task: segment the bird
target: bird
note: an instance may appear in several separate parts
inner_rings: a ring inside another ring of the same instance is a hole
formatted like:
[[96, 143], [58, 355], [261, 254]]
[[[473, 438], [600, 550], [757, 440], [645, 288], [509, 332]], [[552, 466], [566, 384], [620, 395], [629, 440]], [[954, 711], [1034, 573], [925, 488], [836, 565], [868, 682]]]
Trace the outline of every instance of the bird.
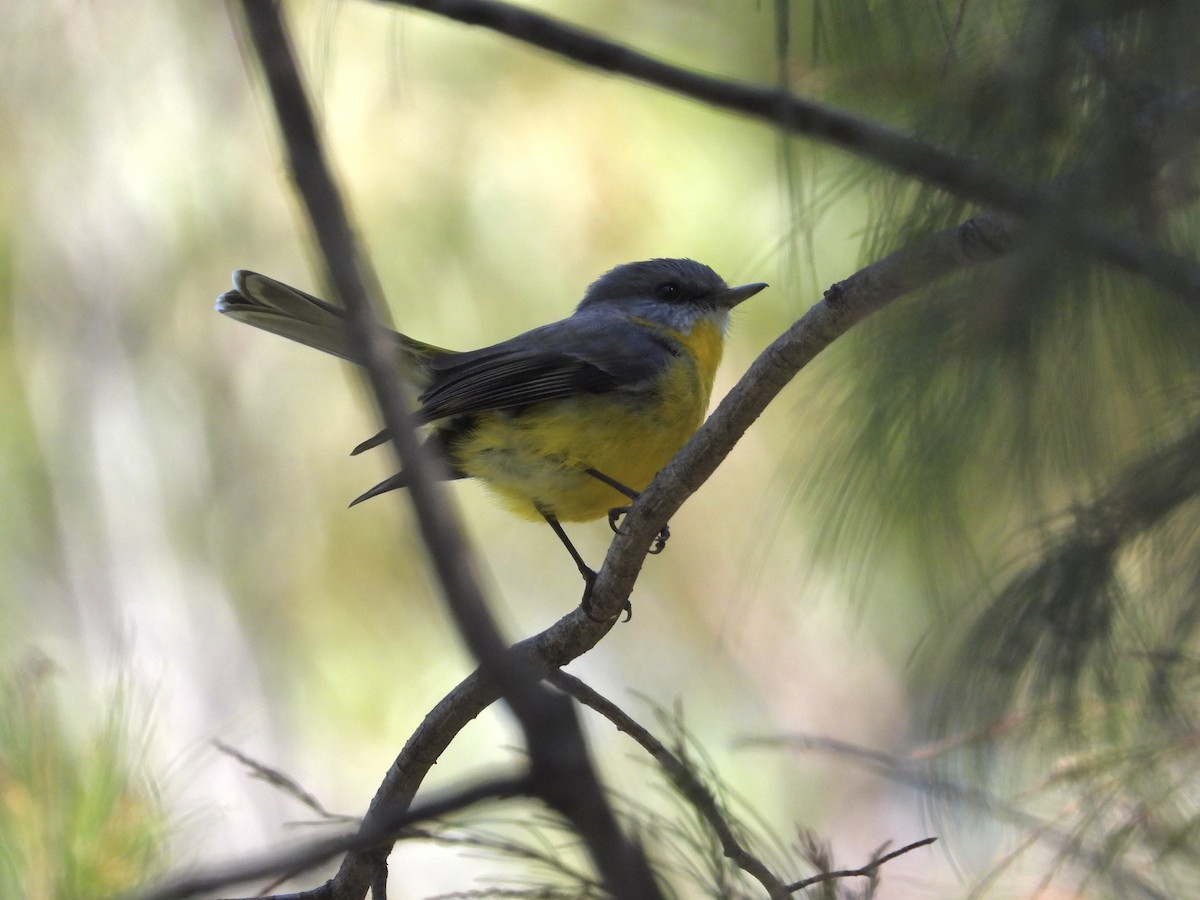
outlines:
[[[590, 616], [590, 591], [596, 576], [568, 537], [562, 523], [607, 518], [612, 529], [639, 494], [701, 425], [706, 415], [732, 309], [768, 286], [759, 282], [730, 287], [711, 267], [689, 259], [658, 258], [618, 265], [592, 282], [571, 315], [487, 347], [465, 351], [447, 350], [391, 331], [404, 376], [420, 390], [416, 419], [431, 430], [426, 443], [445, 459], [447, 477], [480, 479], [514, 514], [547, 523], [564, 545], [585, 582], [583, 606]], [[233, 273], [234, 289], [219, 297], [215, 309], [224, 315], [356, 363], [362, 362], [342, 308], [277, 280], [245, 269]], [[357, 497], [351, 505], [407, 485], [406, 473], [399, 472]], [[386, 429], [353, 449], [356, 455], [388, 441]], [[662, 551], [670, 531], [664, 526], [650, 552]]]

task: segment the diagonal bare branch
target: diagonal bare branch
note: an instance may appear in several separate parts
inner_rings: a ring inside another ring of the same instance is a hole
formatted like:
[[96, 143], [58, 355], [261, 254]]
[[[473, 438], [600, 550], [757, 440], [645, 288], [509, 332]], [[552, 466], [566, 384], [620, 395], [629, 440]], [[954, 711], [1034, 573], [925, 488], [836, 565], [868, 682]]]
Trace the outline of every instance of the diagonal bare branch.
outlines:
[[[571, 702], [544, 688], [524, 657], [510, 652], [489, 612], [458, 520], [439, 486], [440, 463], [421, 448], [405, 395], [395, 348], [376, 318], [378, 285], [358, 247], [341, 195], [333, 178], [278, 7], [272, 0], [241, 0], [253, 47], [262, 66], [283, 139], [288, 164], [319, 244], [332, 286], [346, 307], [349, 332], [361, 348], [364, 367], [402, 467], [409, 477], [409, 491], [427, 551], [460, 634], [479, 663], [484, 678], [498, 689], [520, 722], [531, 758], [531, 791], [575, 824], [604, 879], [618, 896], [655, 898], [660, 895], [640, 846], [624, 837], [599, 784]], [[399, 797], [371, 807], [361, 827], [364, 833], [378, 832], [380, 816], [385, 821], [402, 812], [410, 797]], [[368, 866], [378, 873], [391, 846], [385, 843], [369, 853]]]
[[[466, 24], [483, 27], [597, 69], [618, 74], [730, 111], [746, 115], [791, 133], [812, 138], [987, 207], [1025, 219], [1046, 219], [1081, 247], [1113, 265], [1150, 278], [1194, 304], [1200, 298], [1200, 264], [1131, 234], [1113, 232], [1087, 215], [1071, 208], [1071, 195], [1058, 185], [1028, 186], [978, 160], [961, 155], [852, 114], [781, 89], [720, 78], [676, 66], [547, 15], [495, 0], [380, 0], [392, 4], [416, 8]], [[1200, 92], [1192, 92], [1175, 103], [1192, 143], [1200, 134]]]
[[760, 355], [701, 428], [634, 503], [610, 549], [593, 589], [592, 604], [597, 615], [616, 616], [629, 594], [654, 536], [690, 495], [702, 485], [776, 395], [825, 348], [861, 320], [909, 292], [964, 269], [991, 261], [1009, 252], [1020, 239], [1020, 229], [1008, 216], [983, 212], [969, 220], [895, 252], [829, 288], [823, 298]]

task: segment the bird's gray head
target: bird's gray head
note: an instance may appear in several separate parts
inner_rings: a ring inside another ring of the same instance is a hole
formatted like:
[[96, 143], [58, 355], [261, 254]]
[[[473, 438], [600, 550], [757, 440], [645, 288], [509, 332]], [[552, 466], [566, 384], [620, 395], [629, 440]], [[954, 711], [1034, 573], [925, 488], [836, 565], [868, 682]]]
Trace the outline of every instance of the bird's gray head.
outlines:
[[729, 309], [766, 287], [765, 283], [755, 283], [732, 288], [709, 266], [687, 259], [653, 259], [616, 266], [591, 284], [576, 312], [600, 312], [606, 308], [648, 318], [685, 331], [699, 318], [709, 316], [723, 326]]

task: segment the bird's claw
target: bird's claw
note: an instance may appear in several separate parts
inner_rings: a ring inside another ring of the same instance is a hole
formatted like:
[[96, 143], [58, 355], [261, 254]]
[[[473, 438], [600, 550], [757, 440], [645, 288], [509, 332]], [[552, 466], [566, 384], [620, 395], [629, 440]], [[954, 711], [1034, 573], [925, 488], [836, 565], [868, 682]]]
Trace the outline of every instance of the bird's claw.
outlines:
[[588, 569], [588, 573], [582, 573], [585, 581], [585, 588], [580, 606], [590, 621], [600, 624], [604, 624], [620, 617], [622, 612], [626, 615], [622, 622], [629, 622], [632, 617], [632, 604], [627, 598], [622, 605], [621, 612], [612, 617], [603, 617], [595, 615], [592, 600], [592, 594], [597, 573]]
[[[616, 534], [623, 535], [627, 532], [618, 524], [628, 511], [630, 507], [618, 507], [608, 510], [608, 522], [612, 531]], [[648, 553], [656, 555], [662, 553], [670, 536], [669, 524], [665, 524], [658, 533]]]
[[648, 551], [649, 554], [656, 555], [662, 553], [670, 536], [670, 531], [669, 524], [665, 524], [658, 533], [652, 546]]

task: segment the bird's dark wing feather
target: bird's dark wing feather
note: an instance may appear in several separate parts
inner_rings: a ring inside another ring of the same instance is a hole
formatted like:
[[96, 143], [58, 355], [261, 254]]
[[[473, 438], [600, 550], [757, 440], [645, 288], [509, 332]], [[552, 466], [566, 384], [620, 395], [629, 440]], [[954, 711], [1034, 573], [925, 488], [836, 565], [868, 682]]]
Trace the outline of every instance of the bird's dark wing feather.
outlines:
[[645, 390], [676, 349], [668, 339], [627, 320], [608, 316], [580, 316], [576, 315], [482, 350], [438, 356], [432, 361], [433, 383], [421, 396], [420, 417], [425, 421], [502, 409], [509, 409], [585, 393]]

